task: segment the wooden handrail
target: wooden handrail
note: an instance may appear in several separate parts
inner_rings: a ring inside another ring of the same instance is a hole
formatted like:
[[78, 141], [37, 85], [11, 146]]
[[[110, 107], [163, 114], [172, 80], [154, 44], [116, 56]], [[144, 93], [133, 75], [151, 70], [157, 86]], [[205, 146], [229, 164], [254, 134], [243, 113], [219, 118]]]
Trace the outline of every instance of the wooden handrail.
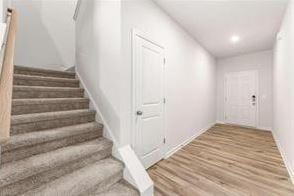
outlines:
[[6, 21], [7, 25], [4, 43], [1, 49], [1, 59], [0, 63], [2, 65], [0, 73], [0, 143], [5, 141], [9, 139], [10, 135], [11, 112], [12, 98], [13, 82], [14, 60], [15, 40], [16, 36], [17, 14], [14, 9], [7, 9], [7, 16]]

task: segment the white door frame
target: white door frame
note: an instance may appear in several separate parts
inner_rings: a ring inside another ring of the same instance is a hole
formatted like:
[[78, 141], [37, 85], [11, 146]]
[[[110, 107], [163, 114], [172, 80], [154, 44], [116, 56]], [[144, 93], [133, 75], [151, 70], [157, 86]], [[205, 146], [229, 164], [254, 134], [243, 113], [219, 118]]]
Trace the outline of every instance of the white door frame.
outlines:
[[[256, 78], [255, 88], [256, 90], [256, 100], [257, 98], [256, 105], [256, 111], [255, 126], [252, 127], [257, 128], [259, 127], [259, 100], [260, 102], [259, 95], [259, 71], [257, 70], [244, 70], [246, 71], [241, 71], [229, 72], [225, 73], [224, 80], [224, 96], [223, 100], [224, 106], [224, 111], [223, 115], [224, 123], [226, 124], [230, 124], [232, 123], [228, 122], [226, 118], [225, 118], [227, 110], [227, 104], [226, 100], [227, 92], [227, 79], [228, 75], [232, 73], [249, 72], [255, 72]], [[244, 126], [242, 125], [237, 125], [240, 126]]]
[[[136, 46], [135, 41], [136, 37], [139, 37], [148, 41], [154, 44], [163, 49], [165, 49], [161, 43], [154, 39], [148, 33], [140, 31], [139, 29], [133, 28], [131, 33], [132, 39], [132, 105], [131, 116], [132, 120], [131, 137], [132, 138], [131, 145], [135, 152], [136, 146], [137, 135], [136, 132], [136, 108], [136, 74], [137, 72], [135, 56], [136, 52]], [[164, 123], [163, 133], [165, 142], [164, 142], [161, 150], [162, 152], [162, 157], [163, 159], [166, 152], [166, 146], [167, 142], [166, 137], [167, 139], [166, 124], [166, 104], [165, 102], [163, 105], [163, 125]], [[165, 101], [166, 103], [166, 72], [165, 74], [166, 66], [166, 57], [164, 57], [165, 61], [165, 64], [163, 72], [163, 96], [165, 97]]]

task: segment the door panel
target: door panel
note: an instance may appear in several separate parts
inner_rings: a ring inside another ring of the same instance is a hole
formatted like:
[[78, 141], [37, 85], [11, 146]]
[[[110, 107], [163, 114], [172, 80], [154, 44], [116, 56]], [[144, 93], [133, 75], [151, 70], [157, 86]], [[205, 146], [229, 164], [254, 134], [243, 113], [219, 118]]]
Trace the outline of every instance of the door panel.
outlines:
[[161, 78], [162, 72], [162, 65], [161, 67], [162, 61], [160, 51], [153, 50], [153, 46], [148, 43], [144, 43], [144, 45], [142, 45], [142, 62], [141, 60], [142, 66], [142, 96], [143, 102], [141, 103], [145, 106], [146, 106], [154, 104], [159, 105], [162, 98], [162, 89], [158, 88], [159, 87], [157, 86], [162, 84], [162, 76]]
[[135, 110], [143, 113], [135, 116], [135, 130], [136, 134], [135, 143], [135, 150], [145, 167], [147, 168], [159, 161], [162, 157], [162, 152], [164, 137], [164, 105], [163, 101], [164, 95], [164, 50], [153, 42], [151, 42], [146, 39], [136, 35], [134, 39], [135, 45], [134, 51], [135, 87]]
[[[257, 82], [258, 76], [257, 71], [246, 71], [244, 72], [236, 72], [227, 74], [225, 80], [225, 121], [228, 123], [240, 125], [256, 127], [257, 121], [257, 104], [258, 106], [257, 97]], [[252, 96], [256, 96], [255, 100], [253, 100]]]

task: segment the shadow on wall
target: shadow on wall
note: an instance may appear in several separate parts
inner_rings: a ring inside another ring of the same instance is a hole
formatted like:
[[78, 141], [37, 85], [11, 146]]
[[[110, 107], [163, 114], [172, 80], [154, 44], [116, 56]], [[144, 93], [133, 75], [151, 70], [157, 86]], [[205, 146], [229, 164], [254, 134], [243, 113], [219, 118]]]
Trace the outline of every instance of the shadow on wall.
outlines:
[[16, 47], [15, 64], [52, 69], [65, 69], [74, 65], [74, 23], [71, 16], [68, 18], [70, 14], [64, 12], [65, 7], [68, 11], [75, 6], [73, 6], [75, 1], [47, 1], [43, 0], [31, 1], [14, 0], [13, 5], [19, 14], [18, 21], [18, 29], [16, 43]]

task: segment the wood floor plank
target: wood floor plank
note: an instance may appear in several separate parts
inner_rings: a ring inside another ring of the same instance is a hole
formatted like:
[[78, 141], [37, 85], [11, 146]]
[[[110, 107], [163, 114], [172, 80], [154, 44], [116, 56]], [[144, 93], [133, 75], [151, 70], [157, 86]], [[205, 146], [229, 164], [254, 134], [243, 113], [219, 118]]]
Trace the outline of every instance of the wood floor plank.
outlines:
[[281, 156], [275, 143], [271, 132], [241, 127], [217, 124], [209, 130], [194, 140], [169, 158], [160, 162], [148, 169], [148, 173], [153, 180], [155, 185], [155, 196], [161, 196], [250, 196], [294, 196], [294, 186], [291, 182]]

